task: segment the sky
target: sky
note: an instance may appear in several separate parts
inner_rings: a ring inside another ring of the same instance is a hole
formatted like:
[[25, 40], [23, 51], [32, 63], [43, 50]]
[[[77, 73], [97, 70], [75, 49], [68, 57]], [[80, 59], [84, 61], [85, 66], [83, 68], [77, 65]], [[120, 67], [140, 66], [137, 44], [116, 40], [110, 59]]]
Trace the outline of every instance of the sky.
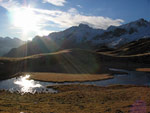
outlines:
[[150, 19], [150, 0], [0, 0], [0, 37], [10, 37], [14, 38], [15, 37], [19, 38], [23, 40], [30, 40], [37, 35], [41, 36], [46, 35], [47, 35], [52, 32], [61, 31], [68, 28], [72, 26], [77, 26], [81, 23], [86, 24], [94, 28], [103, 29], [107, 29], [109, 26], [114, 25], [112, 26], [117, 26], [133, 21], [143, 18], [147, 20], [148, 22]]

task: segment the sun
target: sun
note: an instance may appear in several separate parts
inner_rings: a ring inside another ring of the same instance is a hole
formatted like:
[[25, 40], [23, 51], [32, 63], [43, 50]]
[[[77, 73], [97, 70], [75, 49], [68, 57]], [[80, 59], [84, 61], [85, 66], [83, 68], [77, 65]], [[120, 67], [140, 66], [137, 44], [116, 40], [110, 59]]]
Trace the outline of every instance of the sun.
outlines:
[[34, 12], [30, 7], [24, 7], [20, 8], [16, 8], [12, 11], [11, 16], [12, 14], [12, 22], [14, 26], [22, 29], [24, 33], [28, 33], [28, 32], [36, 30], [38, 28], [38, 24], [39, 20], [35, 13]]

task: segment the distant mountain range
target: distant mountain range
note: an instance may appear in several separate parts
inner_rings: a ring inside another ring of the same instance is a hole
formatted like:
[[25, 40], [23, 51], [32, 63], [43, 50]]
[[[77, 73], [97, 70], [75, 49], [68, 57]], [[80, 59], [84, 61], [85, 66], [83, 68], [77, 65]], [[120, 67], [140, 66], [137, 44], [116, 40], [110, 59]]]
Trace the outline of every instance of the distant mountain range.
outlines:
[[59, 42], [62, 44], [63, 42], [63, 47], [66, 46], [64, 43], [69, 42], [73, 42], [73, 43], [69, 45], [74, 45], [86, 43], [91, 45], [94, 46], [98, 45], [103, 46], [101, 45], [106, 45], [113, 48], [113, 47], [117, 47], [135, 40], [141, 39], [139, 38], [144, 37], [150, 36], [150, 22], [147, 21], [143, 19], [139, 19], [139, 20], [126, 24], [119, 26], [110, 26], [107, 30], [99, 29], [94, 29], [92, 28], [87, 25], [81, 24], [78, 26], [72, 27], [68, 29], [61, 32], [52, 33], [48, 35], [48, 37], [57, 43]]
[[2, 38], [4, 37], [0, 37], [0, 56], [1, 56], [9, 52], [12, 48], [16, 48], [24, 44], [25, 42], [17, 38], [13, 38], [13, 39], [8, 37]]
[[106, 48], [108, 50], [113, 49], [117, 49], [133, 41], [136, 41], [144, 38], [145, 40], [149, 39], [150, 35], [150, 22], [147, 21], [143, 19], [140, 19], [133, 22], [119, 26], [111, 26], [106, 30], [100, 29], [96, 29], [92, 28], [87, 25], [83, 24], [81, 24], [78, 26], [74, 26], [65, 30], [60, 32], [56, 32], [52, 33], [47, 36], [43, 36], [43, 37], [36, 36], [32, 41], [25, 44], [17, 48], [13, 49], [3, 56], [10, 57], [21, 57], [28, 56], [36, 54], [53, 52], [65, 49], [79, 48], [84, 49], [97, 50], [99, 51], [103, 46], [103, 52]]

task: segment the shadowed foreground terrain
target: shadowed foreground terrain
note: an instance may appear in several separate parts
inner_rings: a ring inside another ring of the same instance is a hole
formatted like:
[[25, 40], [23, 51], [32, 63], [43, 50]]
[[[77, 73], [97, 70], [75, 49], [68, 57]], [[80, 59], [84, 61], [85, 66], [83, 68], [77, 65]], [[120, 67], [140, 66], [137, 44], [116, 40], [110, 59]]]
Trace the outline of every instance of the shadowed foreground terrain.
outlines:
[[119, 85], [106, 87], [102, 87], [87, 85], [61, 85], [59, 86], [50, 86], [53, 88], [58, 90], [59, 92], [56, 94], [47, 94], [43, 93], [39, 94], [26, 94], [21, 96], [20, 94], [15, 93], [11, 93], [4, 91], [0, 91], [0, 112], [5, 113], [15, 113], [19, 112], [30, 113], [137, 113], [137, 111], [140, 113], [146, 113], [150, 112], [150, 89], [149, 87], [145, 87], [139, 86], [141, 87], [133, 86], [123, 86]]

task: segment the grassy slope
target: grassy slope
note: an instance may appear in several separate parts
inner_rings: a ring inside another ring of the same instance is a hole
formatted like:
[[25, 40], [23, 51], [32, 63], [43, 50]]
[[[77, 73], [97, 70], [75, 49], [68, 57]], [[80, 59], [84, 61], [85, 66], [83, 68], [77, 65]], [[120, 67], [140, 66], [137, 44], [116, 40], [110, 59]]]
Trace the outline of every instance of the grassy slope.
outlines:
[[115, 54], [119, 56], [122, 55], [134, 55], [145, 54], [146, 52], [146, 54], [150, 52], [150, 45], [149, 47], [150, 43], [150, 38], [145, 38], [135, 41], [133, 41], [124, 45], [119, 48], [118, 48], [114, 51], [111, 52], [111, 54]]
[[150, 61], [149, 57], [150, 55], [148, 54], [144, 55], [126, 56], [117, 56], [108, 54], [93, 52], [85, 50], [77, 49], [73, 49], [71, 50], [65, 50], [54, 53], [41, 54], [20, 58], [0, 58], [0, 79], [4, 79], [9, 78], [13, 75], [19, 72], [44, 72], [63, 73], [68, 73], [85, 74], [110, 73], [108, 70], [109, 67], [114, 68], [133, 69], [141, 67], [149, 67]]
[[136, 71], [149, 72], [150, 72], [150, 68], [137, 68]]
[[146, 87], [126, 86], [118, 86], [102, 87], [87, 85], [64, 85], [60, 86], [54, 86], [52, 87], [60, 91], [56, 94], [44, 94], [46, 93], [33, 95], [31, 94], [26, 94], [22, 96], [18, 94], [14, 93], [12, 94], [7, 92], [1, 91], [0, 94], [0, 112], [5, 113], [15, 113], [19, 112], [36, 113], [123, 113], [121, 112], [126, 113], [130, 112], [131, 113], [135, 113], [137, 109], [142, 110], [144, 110], [139, 113], [144, 113], [144, 111], [150, 112], [150, 97], [149, 99], [150, 92], [150, 88]]
[[37, 55], [21, 58], [1, 58], [0, 63], [0, 73], [1, 77], [8, 76], [16, 73], [19, 72], [25, 71], [26, 72], [48, 72], [67, 73], [95, 73], [98, 71], [99, 65], [97, 62], [96, 58], [96, 54], [92, 54], [94, 53], [78, 50], [72, 50], [74, 51], [68, 50], [63, 50], [65, 51], [55, 52], [57, 53], [41, 54]]

